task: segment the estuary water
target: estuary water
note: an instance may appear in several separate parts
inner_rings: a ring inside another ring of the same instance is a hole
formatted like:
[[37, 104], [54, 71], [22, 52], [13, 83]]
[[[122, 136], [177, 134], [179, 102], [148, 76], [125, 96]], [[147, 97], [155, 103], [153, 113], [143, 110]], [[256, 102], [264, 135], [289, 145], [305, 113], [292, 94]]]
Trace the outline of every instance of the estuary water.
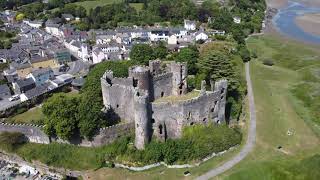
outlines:
[[320, 13], [320, 8], [318, 7], [310, 7], [298, 2], [289, 1], [288, 6], [281, 9], [279, 11], [275, 17], [273, 18], [273, 22], [278, 31], [287, 36], [298, 40], [315, 44], [320, 44], [320, 36], [319, 36], [303, 31], [295, 22], [296, 17], [306, 14], [313, 13]]

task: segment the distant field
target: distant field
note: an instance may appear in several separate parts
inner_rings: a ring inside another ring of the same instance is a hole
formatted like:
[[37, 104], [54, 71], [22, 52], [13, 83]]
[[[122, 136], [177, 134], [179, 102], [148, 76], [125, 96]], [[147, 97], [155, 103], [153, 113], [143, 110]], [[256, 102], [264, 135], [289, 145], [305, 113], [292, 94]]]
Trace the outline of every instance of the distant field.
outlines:
[[[86, 8], [86, 9], [88, 13], [90, 9], [93, 9], [99, 6], [104, 6], [109, 4], [122, 2], [122, 0], [98, 0], [94, 1], [85, 1], [73, 3], [81, 6], [82, 6]], [[130, 6], [134, 7], [137, 11], [140, 11], [142, 9], [143, 5], [143, 3], [130, 3]]]
[[[87, 10], [87, 13], [89, 13], [90, 9], [93, 9], [99, 6], [104, 6], [109, 4], [118, 3], [122, 2], [122, 0], [97, 0], [93, 1], [84, 1], [72, 3], [77, 5], [82, 6]], [[130, 6], [136, 9], [137, 12], [141, 11], [143, 7], [143, 3], [130, 3]], [[54, 12], [58, 10], [60, 8], [54, 8], [56, 9], [52, 9], [51, 12]]]

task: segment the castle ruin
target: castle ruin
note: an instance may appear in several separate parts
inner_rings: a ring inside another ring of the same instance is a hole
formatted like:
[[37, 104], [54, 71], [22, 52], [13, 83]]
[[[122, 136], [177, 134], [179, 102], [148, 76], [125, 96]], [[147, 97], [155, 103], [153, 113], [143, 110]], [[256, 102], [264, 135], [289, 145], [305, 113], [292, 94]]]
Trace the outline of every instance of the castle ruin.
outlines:
[[225, 121], [225, 112], [227, 85], [227, 80], [221, 80], [214, 83], [211, 82], [211, 87], [210, 91], [206, 91], [206, 81], [202, 82], [200, 91], [188, 92], [187, 79], [187, 63], [182, 63], [172, 62], [167, 64], [163, 64], [158, 60], [153, 61], [149, 61], [149, 66], [134, 66], [129, 69], [129, 77], [125, 78], [119, 78], [113, 77], [113, 71], [106, 71], [101, 80], [103, 99], [105, 110], [114, 114], [114, 118], [116, 118], [127, 123], [135, 123], [135, 146], [139, 149], [144, 149], [145, 145], [150, 142], [151, 138], [154, 137], [161, 141], [164, 141], [169, 138], [172, 139], [181, 138], [183, 127], [195, 124], [204, 124], [215, 123], [219, 124]]

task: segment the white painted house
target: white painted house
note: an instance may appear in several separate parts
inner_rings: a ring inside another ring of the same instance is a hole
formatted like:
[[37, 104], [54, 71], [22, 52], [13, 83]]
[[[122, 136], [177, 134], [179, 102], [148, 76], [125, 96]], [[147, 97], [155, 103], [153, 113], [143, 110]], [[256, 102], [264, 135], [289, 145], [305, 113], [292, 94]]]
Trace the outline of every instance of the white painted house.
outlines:
[[171, 45], [176, 45], [178, 43], [178, 39], [176, 35], [172, 35], [170, 36], [169, 36], [168, 40], [168, 44]]
[[60, 30], [59, 29], [59, 25], [57, 24], [47, 24], [45, 28], [45, 31], [50, 34], [56, 37], [61, 37], [62, 35]]
[[197, 41], [201, 40], [206, 41], [209, 37], [206, 32], [202, 31], [198, 31], [200, 32], [195, 33], [195, 40]]
[[42, 27], [43, 23], [43, 21], [37, 21], [39, 20], [32, 21], [28, 20], [24, 20], [23, 22], [31, 27], [35, 28], [39, 28]]
[[195, 21], [185, 20], [184, 21], [184, 28], [188, 30], [192, 31], [196, 30], [196, 22]]

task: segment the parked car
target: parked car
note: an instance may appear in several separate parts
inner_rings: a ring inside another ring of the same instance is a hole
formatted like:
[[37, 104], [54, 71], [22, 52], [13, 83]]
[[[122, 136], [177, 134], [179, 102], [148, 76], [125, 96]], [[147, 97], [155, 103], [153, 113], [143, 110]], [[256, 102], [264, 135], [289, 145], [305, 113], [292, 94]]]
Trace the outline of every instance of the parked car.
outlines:
[[19, 95], [15, 95], [11, 97], [10, 96], [9, 101], [15, 101], [20, 99], [20, 96]]

